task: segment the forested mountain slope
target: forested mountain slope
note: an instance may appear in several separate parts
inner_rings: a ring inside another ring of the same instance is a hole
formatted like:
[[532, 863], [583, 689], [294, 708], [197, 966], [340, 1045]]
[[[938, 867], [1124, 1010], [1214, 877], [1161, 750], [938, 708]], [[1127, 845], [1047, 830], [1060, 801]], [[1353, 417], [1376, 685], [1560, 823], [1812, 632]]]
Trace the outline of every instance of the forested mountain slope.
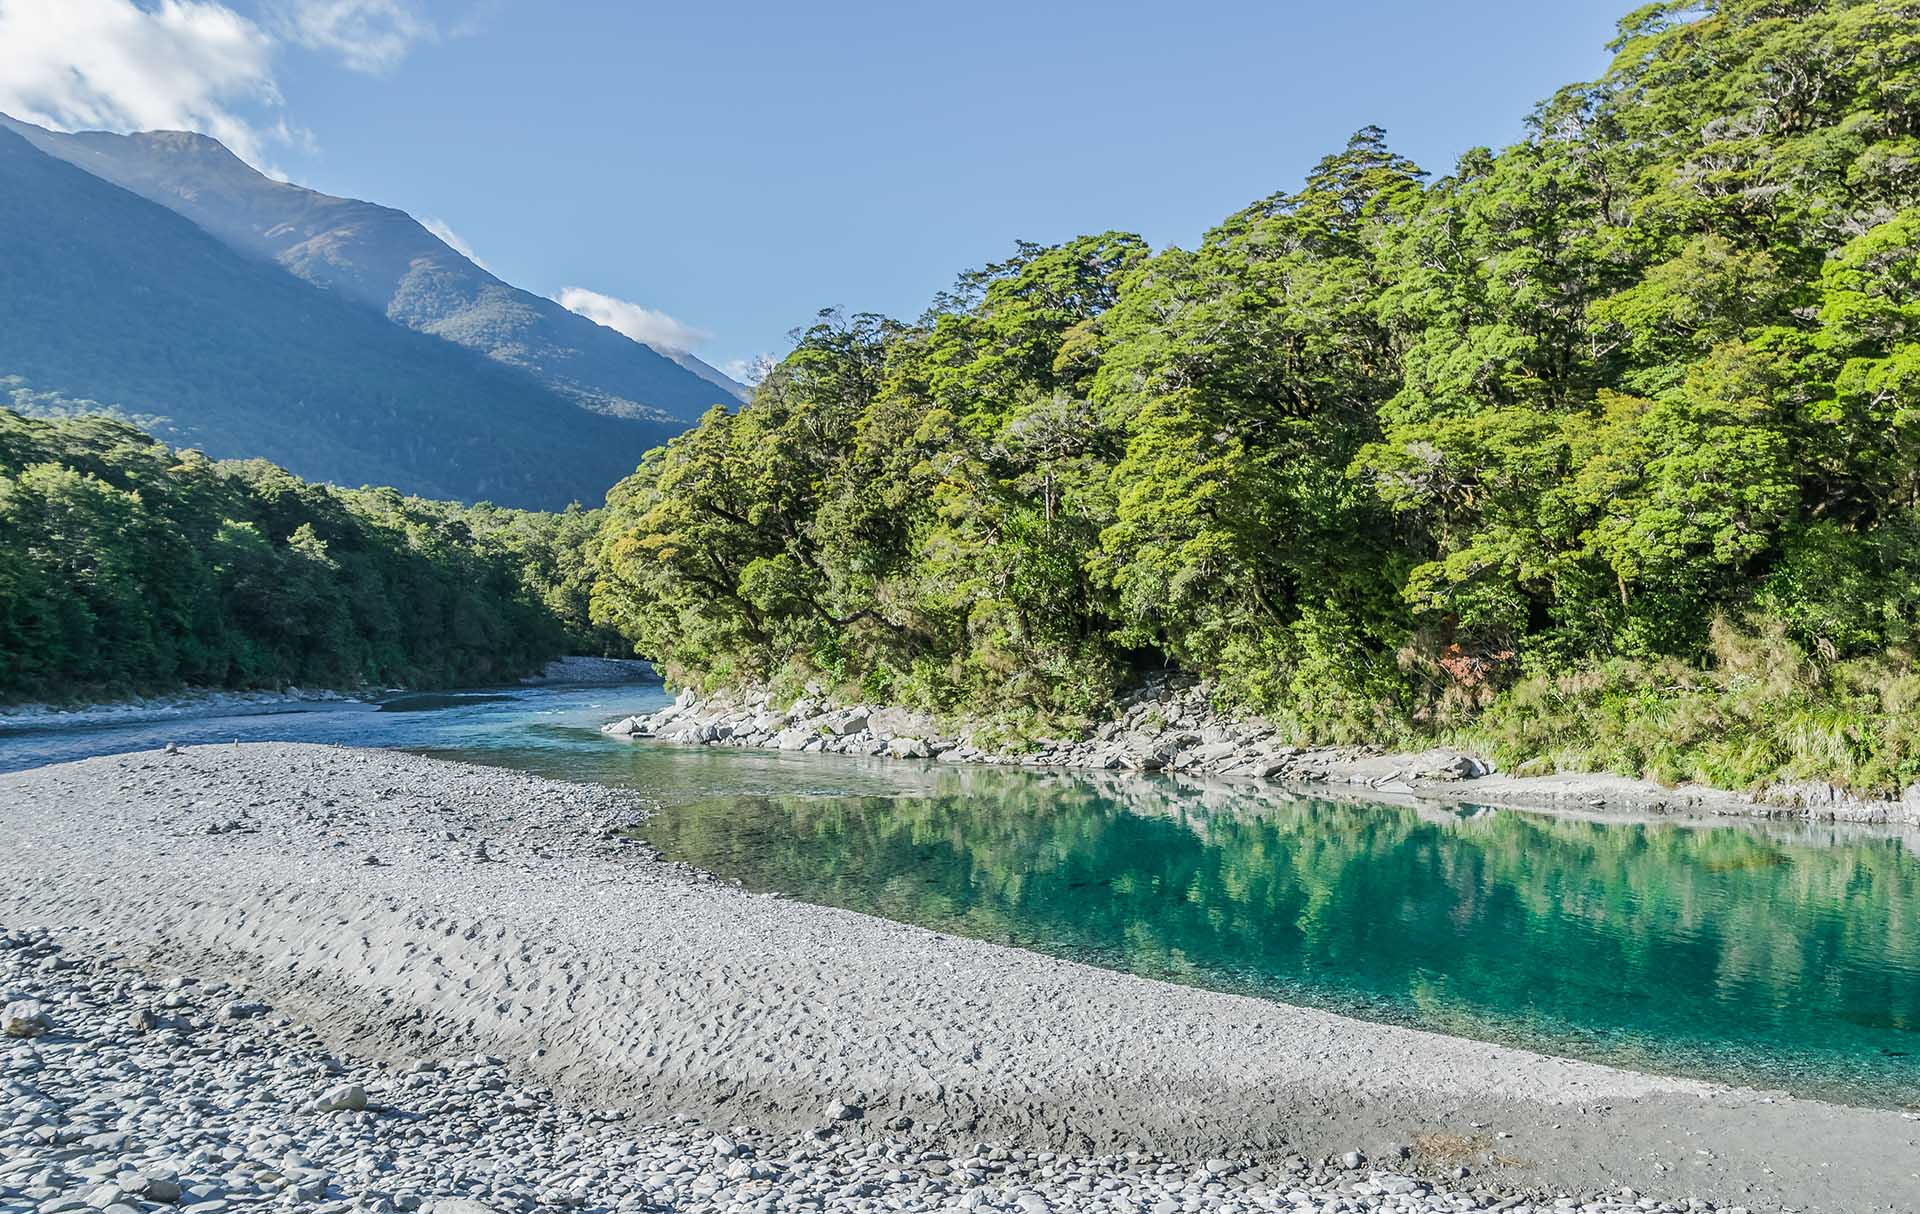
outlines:
[[688, 680], [806, 684], [1044, 729], [1096, 716], [1145, 671], [1174, 666], [1300, 739], [1382, 740], [1466, 730], [1513, 758], [1735, 784], [1813, 774], [1858, 788], [1898, 792], [1920, 771], [1920, 5], [1908, 0], [1679, 0], [1642, 6], [1622, 20], [1609, 72], [1548, 99], [1513, 147], [1473, 150], [1436, 178], [1368, 127], [1289, 187], [1229, 215], [1194, 248], [1154, 251], [1124, 232], [1031, 246], [963, 278], [919, 323], [827, 314], [737, 415], [712, 414], [614, 491], [601, 606]]
[[145, 419], [165, 441], [222, 456], [270, 458], [304, 476], [353, 485], [379, 483], [434, 496], [556, 508], [576, 499], [597, 503], [609, 483], [632, 470], [642, 454], [677, 428], [590, 414], [520, 371], [480, 359], [458, 346], [393, 324], [377, 312], [230, 248], [181, 216], [37, 150], [12, 132], [0, 129], [0, 373], [22, 391], [109, 407]]
[[335, 197], [265, 177], [208, 136], [162, 130], [125, 135], [102, 132], [58, 133], [0, 115], [0, 128], [10, 129], [43, 151], [180, 214], [234, 248], [273, 262], [308, 282], [380, 311], [402, 325], [440, 337], [531, 375], [590, 411], [654, 421], [693, 421], [715, 403], [736, 403], [744, 389], [691, 355], [655, 350], [546, 299], [505, 283], [441, 241], [405, 212], [364, 201]]

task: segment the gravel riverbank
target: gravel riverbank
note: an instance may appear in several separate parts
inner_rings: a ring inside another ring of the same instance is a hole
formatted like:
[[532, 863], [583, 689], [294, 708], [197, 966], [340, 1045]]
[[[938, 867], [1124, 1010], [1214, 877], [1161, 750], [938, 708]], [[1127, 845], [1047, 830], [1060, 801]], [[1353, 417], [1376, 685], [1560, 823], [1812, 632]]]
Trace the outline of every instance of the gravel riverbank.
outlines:
[[1509, 775], [1483, 757], [1443, 747], [1410, 754], [1375, 746], [1303, 747], [1290, 745], [1264, 720], [1234, 718], [1213, 709], [1201, 687], [1143, 689], [1123, 705], [1121, 714], [1084, 737], [1051, 740], [1014, 752], [943, 728], [931, 717], [893, 707], [836, 706], [805, 698], [781, 707], [763, 693], [722, 694], [700, 699], [685, 691], [666, 709], [614, 719], [602, 727], [609, 735], [696, 745], [745, 747], [1048, 769], [1180, 773], [1193, 776], [1349, 788], [1383, 801], [1443, 800], [1537, 808], [1756, 817], [1920, 826], [1920, 783], [1896, 800], [1862, 799], [1819, 781], [1777, 786], [1756, 795], [1700, 786], [1664, 787], [1648, 781], [1601, 774]]
[[[666, 1209], [1346, 1210], [1592, 1209], [1908, 1210], [1920, 1183], [1920, 1123], [1894, 1111], [1853, 1109], [1639, 1074], [1151, 981], [740, 890], [650, 856], [615, 832], [649, 807], [628, 794], [397, 754], [294, 745], [222, 745], [104, 758], [0, 777], [0, 923], [15, 930], [0, 994], [43, 1003], [49, 1030], [1, 1045], [9, 1113], [0, 1207], [52, 1214], [80, 1182], [167, 1169], [219, 1186], [262, 1166], [275, 1175], [222, 1200], [237, 1204], [329, 1177], [298, 1209], [471, 1195], [504, 1212], [577, 1195], [585, 1208]], [[371, 1111], [314, 1112], [313, 1096], [357, 1082]], [[738, 1125], [751, 1153], [713, 1156], [711, 1137]], [[68, 954], [48, 953], [40, 928], [63, 928]], [[255, 1147], [305, 1159], [304, 1165], [262, 1164]], [[416, 1069], [482, 1054], [504, 1063]], [[160, 976], [181, 969], [200, 981], [170, 988]], [[233, 1000], [266, 1008], [226, 1020]], [[582, 1109], [619, 1109], [617, 1127]], [[442, 1193], [423, 1177], [465, 1178]]]
[[[351, 691], [291, 687], [280, 691], [243, 691], [191, 689], [147, 697], [134, 696], [118, 701], [62, 705], [28, 703], [0, 705], [0, 733], [12, 730], [75, 729], [107, 725], [273, 714], [315, 706], [375, 701], [401, 693], [403, 689], [369, 687]], [[611, 687], [649, 684], [657, 686], [661, 679], [650, 662], [634, 659], [576, 656], [553, 659], [538, 674], [519, 679], [515, 687]]]
[[519, 680], [521, 686], [611, 686], [644, 683], [658, 684], [662, 680], [652, 663], [637, 659], [584, 656], [571, 656], [553, 660], [537, 675]]
[[[1434, 1214], [1501, 1205], [1463, 1182], [1441, 1187], [1355, 1157], [1315, 1162], [1293, 1155], [1268, 1166], [1237, 1157], [1182, 1161], [1143, 1151], [1080, 1158], [983, 1142], [948, 1151], [893, 1133], [870, 1141], [833, 1120], [800, 1135], [770, 1134], [748, 1125], [704, 1126], [691, 1117], [644, 1124], [615, 1109], [570, 1108], [543, 1085], [522, 1083], [498, 1056], [373, 1061], [327, 1047], [315, 1032], [223, 980], [129, 967], [100, 939], [58, 940], [44, 931], [0, 935], [0, 980], [13, 1000], [0, 1087], [13, 1118], [0, 1133], [0, 1212], [54, 1214], [179, 1209], [194, 1214], [226, 1214], [268, 1204], [305, 1210], [482, 1214], [540, 1210], [789, 1210], [1154, 1211], [1342, 1210]], [[1646, 1208], [1617, 1194], [1587, 1209], [1637, 1213]]]
[[277, 713], [314, 705], [352, 702], [358, 697], [334, 690], [289, 688], [283, 691], [234, 691], [195, 689], [148, 697], [132, 697], [122, 701], [64, 706], [41, 704], [19, 704], [0, 706], [0, 731], [19, 729], [64, 729], [148, 722]]

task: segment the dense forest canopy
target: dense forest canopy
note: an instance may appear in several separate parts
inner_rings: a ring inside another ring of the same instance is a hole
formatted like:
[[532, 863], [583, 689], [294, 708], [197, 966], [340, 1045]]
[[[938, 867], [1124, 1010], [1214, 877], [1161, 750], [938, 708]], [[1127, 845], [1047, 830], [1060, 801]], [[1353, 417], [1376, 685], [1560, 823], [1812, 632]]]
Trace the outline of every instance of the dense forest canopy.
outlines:
[[1509, 751], [1727, 782], [1815, 772], [1866, 788], [1920, 777], [1913, 648], [1920, 560], [1920, 4], [1898, 0], [1709, 0], [1645, 5], [1622, 20], [1610, 70], [1539, 105], [1521, 143], [1466, 152], [1448, 174], [1431, 176], [1367, 127], [1289, 190], [1229, 215], [1194, 248], [1155, 251], [1125, 232], [1017, 248], [1006, 261], [967, 274], [917, 322], [825, 312], [743, 410], [711, 412], [611, 493], [596, 611], [691, 682], [805, 684], [1041, 729], [1094, 716], [1147, 670], [1171, 667], [1213, 681], [1222, 700], [1272, 715], [1306, 741], [1473, 730]]
[[48, 422], [0, 410], [0, 699], [155, 690], [189, 684], [209, 687], [419, 685], [487, 682], [532, 673], [551, 657], [606, 647], [585, 620], [597, 516], [580, 510], [541, 514], [407, 498], [390, 489], [343, 490], [306, 482], [264, 461], [213, 461], [194, 451], [175, 452], [122, 422], [95, 416]]

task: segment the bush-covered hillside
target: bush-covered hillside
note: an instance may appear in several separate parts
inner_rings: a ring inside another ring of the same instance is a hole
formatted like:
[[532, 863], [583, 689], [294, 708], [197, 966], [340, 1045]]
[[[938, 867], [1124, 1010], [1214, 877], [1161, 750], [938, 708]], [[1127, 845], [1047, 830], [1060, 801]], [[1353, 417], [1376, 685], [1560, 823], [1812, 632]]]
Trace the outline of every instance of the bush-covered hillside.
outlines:
[[1144, 671], [1169, 665], [1215, 681], [1226, 700], [1271, 714], [1304, 739], [1379, 739], [1464, 730], [1514, 756], [1742, 783], [1809, 771], [1878, 790], [1916, 778], [1914, 629], [1920, 574], [1920, 4], [1899, 0], [1691, 0], [1643, 6], [1622, 20], [1611, 70], [1540, 105], [1522, 143], [1472, 151], [1434, 177], [1369, 127], [1287, 189], [1227, 217], [1195, 248], [1154, 251], [1124, 232], [1019, 248], [1005, 261], [967, 274], [916, 323], [825, 313], [741, 413], [714, 412], [615, 490], [599, 609], [692, 681], [824, 681], [849, 693], [1041, 726], [1094, 715]]

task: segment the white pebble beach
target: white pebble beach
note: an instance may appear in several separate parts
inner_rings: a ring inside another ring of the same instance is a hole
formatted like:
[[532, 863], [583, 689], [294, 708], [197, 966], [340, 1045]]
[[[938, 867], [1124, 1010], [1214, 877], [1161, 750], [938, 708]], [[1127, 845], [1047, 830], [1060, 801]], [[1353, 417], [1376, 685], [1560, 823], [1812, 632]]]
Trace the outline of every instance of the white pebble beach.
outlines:
[[0, 997], [39, 1006], [47, 1022], [0, 1040], [9, 1125], [0, 1132], [0, 1211], [294, 1208], [340, 1210], [1003, 1210], [1220, 1211], [1687, 1210], [1905, 1211], [1920, 1203], [1920, 1121], [1897, 1110], [1860, 1109], [1638, 1073], [1151, 980], [783, 898], [756, 895], [654, 856], [616, 832], [649, 808], [639, 795], [401, 754], [294, 744], [254, 744], [111, 756], [0, 777]]

